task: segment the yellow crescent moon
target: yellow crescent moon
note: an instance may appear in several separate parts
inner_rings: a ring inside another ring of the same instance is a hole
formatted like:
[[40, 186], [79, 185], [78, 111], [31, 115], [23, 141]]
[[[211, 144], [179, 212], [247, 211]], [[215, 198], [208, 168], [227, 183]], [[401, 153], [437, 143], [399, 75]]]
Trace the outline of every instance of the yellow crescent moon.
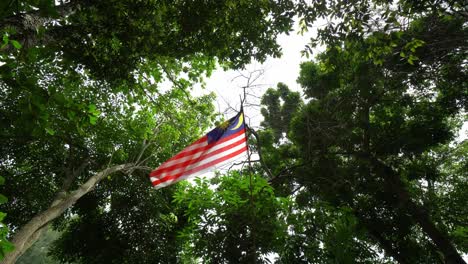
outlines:
[[234, 127], [230, 130], [235, 130], [239, 128], [243, 123], [243, 115], [242, 113], [239, 117], [238, 122], [235, 127]]

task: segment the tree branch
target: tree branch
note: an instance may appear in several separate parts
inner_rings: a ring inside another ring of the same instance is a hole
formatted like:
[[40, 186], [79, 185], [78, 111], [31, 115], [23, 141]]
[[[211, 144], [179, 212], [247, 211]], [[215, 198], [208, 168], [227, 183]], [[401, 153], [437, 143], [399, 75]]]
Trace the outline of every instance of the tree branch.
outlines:
[[456, 249], [446, 234], [437, 228], [426, 209], [412, 200], [410, 195], [399, 175], [395, 170], [375, 157], [369, 156], [367, 158], [372, 164], [376, 171], [382, 175], [387, 185], [391, 188], [393, 192], [399, 200], [400, 206], [404, 206], [409, 215], [420, 225], [422, 229], [431, 239], [443, 254], [445, 258], [446, 263], [466, 263]]
[[130, 169], [135, 165], [131, 163], [114, 166], [103, 170], [97, 173], [89, 179], [77, 189], [59, 200], [55, 200], [51, 206], [46, 210], [36, 215], [17, 232], [11, 241], [15, 245], [15, 250], [6, 255], [3, 264], [13, 264], [16, 260], [32, 243], [34, 238], [38, 238], [37, 234], [40, 234], [41, 229], [49, 224], [53, 220], [62, 214], [67, 209], [71, 207], [76, 201], [89, 192], [104, 178], [113, 173], [120, 171], [125, 171]]
[[263, 158], [261, 149], [260, 140], [258, 133], [256, 131], [246, 124], [246, 127], [250, 134], [251, 133], [255, 137], [257, 144], [257, 151], [259, 156], [259, 160], [262, 167], [269, 177], [271, 180], [273, 177], [273, 175], [270, 170], [265, 163]]

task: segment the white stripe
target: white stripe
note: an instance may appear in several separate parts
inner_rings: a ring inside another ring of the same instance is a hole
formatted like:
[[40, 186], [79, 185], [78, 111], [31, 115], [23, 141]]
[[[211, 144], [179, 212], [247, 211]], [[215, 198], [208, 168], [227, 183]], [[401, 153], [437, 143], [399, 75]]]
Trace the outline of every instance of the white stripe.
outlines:
[[184, 171], [187, 171], [210, 162], [223, 157], [243, 148], [246, 146], [246, 142], [244, 142], [240, 144], [239, 145], [217, 154], [207, 158], [201, 160], [188, 166], [183, 167], [179, 168], [166, 172], [165, 172], [155, 175], [156, 176], [160, 179], [164, 178], [165, 176], [170, 175], [177, 174]]
[[153, 182], [159, 179], [156, 177], [150, 177], [151, 182]]
[[[170, 160], [164, 163], [159, 167], [156, 170], [168, 167], [177, 164], [193, 159], [195, 159], [201, 156], [201, 155], [205, 155], [214, 151], [218, 149], [220, 149], [233, 143], [243, 138], [245, 138], [245, 134], [240, 134], [240, 135], [227, 141], [217, 145], [215, 145], [211, 148], [208, 149], [204, 151], [198, 152], [194, 154], [182, 157], [174, 160]], [[205, 146], [207, 145], [206, 143]]]
[[178, 168], [168, 171], [154, 175], [155, 176], [161, 179], [168, 175], [170, 175], [177, 174], [181, 172], [190, 170], [203, 165], [210, 162], [223, 157], [243, 148], [246, 146], [246, 142], [243, 142], [239, 144], [239, 145], [222, 152], [207, 158], [200, 157], [202, 158], [199, 161], [183, 167]]
[[[170, 185], [185, 179], [192, 178], [199, 176], [211, 170], [216, 171], [223, 167], [226, 164], [235, 160], [239, 159], [239, 155], [240, 156], [246, 152], [242, 152], [242, 153], [224, 161], [218, 164], [195, 173], [185, 175], [181, 175], [181, 176], [175, 179], [166, 181], [154, 186], [155, 189], [159, 189]], [[153, 182], [158, 179], [153, 177], [152, 176], [151, 181]]]
[[179, 154], [184, 153], [188, 151], [190, 151], [194, 149], [208, 145], [208, 143], [206, 139], [204, 142], [194, 144], [189, 146], [181, 151], [177, 154], [175, 156]]
[[192, 175], [186, 175], [182, 176], [173, 180], [169, 180], [165, 182], [163, 182], [159, 184], [154, 186], [155, 189], [159, 189], [165, 187], [182, 180], [189, 178]]

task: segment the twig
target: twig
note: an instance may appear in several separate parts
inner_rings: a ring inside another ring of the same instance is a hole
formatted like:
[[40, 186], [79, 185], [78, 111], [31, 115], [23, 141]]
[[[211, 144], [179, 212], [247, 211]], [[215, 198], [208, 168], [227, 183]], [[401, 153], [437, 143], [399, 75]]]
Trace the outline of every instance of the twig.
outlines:
[[163, 64], [159, 64], [163, 70], [166, 74], [168, 79], [179, 89], [186, 95], [186, 99], [193, 105], [197, 104], [190, 98], [190, 94], [179, 84]]
[[260, 139], [258, 133], [249, 126], [246, 123], [246, 127], [249, 132], [255, 137], [257, 143], [256, 145], [260, 163], [262, 167], [269, 177], [270, 179], [273, 178], [273, 175], [270, 170], [265, 163], [263, 159], [260, 142]]

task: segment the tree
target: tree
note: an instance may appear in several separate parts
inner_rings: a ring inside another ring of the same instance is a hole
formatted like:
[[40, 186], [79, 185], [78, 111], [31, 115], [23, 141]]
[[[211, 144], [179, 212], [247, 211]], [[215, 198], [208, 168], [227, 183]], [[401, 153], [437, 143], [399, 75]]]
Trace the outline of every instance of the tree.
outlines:
[[167, 57], [189, 62], [199, 59], [216, 58], [224, 65], [231, 67], [241, 67], [253, 58], [262, 61], [269, 55], [279, 56], [279, 47], [275, 41], [277, 34], [289, 31], [292, 23], [292, 1], [223, 1], [178, 1], [174, 2], [154, 1], [66, 1], [56, 5], [54, 1], [44, 0], [40, 1], [23, 1], [17, 5], [10, 3], [2, 14], [0, 28], [7, 32], [10, 39], [23, 46], [24, 53], [39, 52], [45, 56], [59, 56], [63, 58], [62, 62], [85, 68], [94, 78], [103, 79], [113, 82], [122, 80], [133, 81], [133, 73], [144, 60], [157, 61]]
[[[9, 229], [8, 228], [3, 222], [4, 217], [5, 218], [6, 214], [2, 212], [0, 212], [0, 260], [4, 259], [5, 254], [13, 250], [13, 245], [7, 239]], [[7, 198], [4, 195], [0, 194], [0, 203], [4, 203], [7, 202]], [[0, 178], [0, 185], [3, 185], [5, 180], [1, 175]]]
[[[459, 228], [458, 220], [452, 222], [457, 214], [446, 211], [441, 204], [437, 205], [436, 199], [427, 199], [434, 191], [440, 195], [442, 186], [448, 185], [451, 192], [459, 188], [457, 182], [452, 183], [445, 181], [439, 164], [447, 162], [439, 148], [452, 140], [459, 125], [458, 116], [466, 107], [466, 85], [463, 81], [466, 75], [463, 69], [464, 42], [455, 37], [466, 33], [460, 16], [444, 12], [437, 14], [421, 14], [401, 31], [388, 32], [376, 30], [359, 36], [343, 29], [344, 34], [320, 36], [328, 46], [326, 51], [317, 57], [317, 61], [302, 64], [299, 80], [309, 101], [290, 124], [288, 138], [292, 143], [289, 154], [296, 154], [282, 157], [294, 165], [278, 170], [285, 173], [278, 178], [291, 185], [298, 184], [303, 187], [310, 204], [317, 200], [339, 208], [349, 208], [360, 226], [365, 226], [364, 243], [377, 244], [384, 249], [387, 255], [402, 263], [433, 262], [464, 263], [456, 249], [464, 250], [464, 243], [450, 237], [455, 227]], [[443, 195], [454, 198], [454, 204], [458, 204], [457, 193]], [[276, 104], [268, 103], [268, 107], [276, 108]]]
[[59, 232], [54, 231], [48, 228], [43, 234], [21, 257], [19, 257], [16, 263], [21, 264], [35, 263], [42, 264], [55, 264], [60, 263], [52, 258], [52, 257], [48, 255], [51, 244], [60, 236]]
[[80, 263], [176, 263], [178, 258], [177, 252], [181, 251], [181, 247], [177, 237], [185, 222], [183, 215], [178, 214], [176, 207], [172, 204], [173, 187], [163, 192], [156, 192], [147, 187], [147, 173], [135, 173], [130, 177], [114, 177], [99, 186], [97, 190], [82, 198], [76, 205], [73, 210], [78, 215], [68, 221], [63, 227], [59, 227], [64, 233], [53, 245], [51, 254], [63, 263], [75, 262]]
[[232, 172], [213, 178], [212, 182], [216, 187], [211, 189], [208, 180], [196, 180], [198, 185], [179, 189], [175, 196], [175, 200], [180, 206], [188, 220], [187, 225], [181, 233], [180, 238], [184, 246], [184, 253], [192, 258], [201, 260], [205, 263], [268, 263], [267, 255], [276, 252], [282, 247], [281, 242], [287, 231], [284, 218], [288, 204], [287, 199], [279, 199], [267, 181], [258, 175], [252, 175], [245, 171], [241, 174], [237, 172]]
[[[84, 126], [86, 132], [77, 130], [75, 124], [62, 125], [61, 129], [54, 127], [52, 135], [46, 130], [28, 141], [28, 145], [20, 145], [12, 144], [10, 148], [5, 148], [10, 158], [9, 167], [4, 167], [3, 172], [11, 181], [5, 190], [16, 203], [6, 204], [6, 209], [13, 217], [9, 220], [17, 226], [28, 223], [41, 227], [57, 217], [79, 198], [93, 188], [96, 183], [108, 177], [110, 173], [122, 171], [126, 174], [135, 175], [133, 170], [141, 168], [148, 170], [139, 163], [150, 156], [152, 152], [158, 150], [159, 155], [147, 160], [147, 165], [154, 166], [151, 162], [160, 162], [179, 146], [171, 141], [176, 140], [182, 145], [190, 141], [185, 135], [197, 134], [194, 128], [202, 129], [207, 125], [198, 121], [201, 120], [209, 124], [212, 108], [208, 107], [204, 108], [211, 98], [203, 98], [199, 101], [181, 99], [186, 96], [177, 90], [173, 91], [154, 100], [155, 105], [135, 111], [130, 104], [125, 103], [126, 97], [117, 98], [106, 107], [101, 108], [101, 117], [93, 125], [86, 112], [81, 122], [90, 124]], [[48, 120], [52, 125], [71, 116], [67, 111], [63, 114], [58, 110], [53, 112], [56, 119]], [[100, 189], [105, 193], [98, 196], [101, 200], [97, 205], [105, 206], [111, 195], [107, 189]], [[141, 184], [135, 187], [143, 188], [142, 183], [147, 183], [147, 178], [140, 173], [138, 178], [132, 177]], [[170, 110], [172, 119], [166, 117], [160, 112]], [[142, 190], [134, 189], [130, 193], [126, 191], [125, 195], [134, 195]], [[199, 105], [200, 112], [193, 111], [192, 103]], [[120, 185], [120, 191], [127, 190], [130, 185]], [[54, 201], [54, 192], [59, 192]], [[68, 190], [77, 189], [69, 194]], [[58, 202], [58, 206], [49, 204]], [[92, 107], [87, 106], [85, 111]], [[40, 216], [34, 217], [38, 212]], [[177, 107], [179, 111], [173, 111]], [[146, 140], [147, 144], [142, 145]]]
[[277, 263], [379, 263], [392, 263], [390, 258], [382, 256], [382, 250], [378, 247], [368, 240], [368, 235], [365, 228], [354, 215], [351, 209], [347, 207], [336, 207], [322, 200], [315, 199], [311, 199], [309, 194], [305, 188], [303, 191], [297, 192], [292, 200], [288, 216], [286, 221], [288, 228], [288, 234], [284, 239], [282, 248], [278, 252], [279, 258]]
[[[0, 169], [7, 177], [6, 191], [12, 195], [12, 202], [5, 206], [15, 237], [16, 248], [8, 262], [12, 261], [31, 244], [49, 222], [59, 216], [109, 174], [114, 172], [135, 173], [134, 169], [143, 167], [140, 160], [150, 165], [156, 164], [179, 146], [167, 140], [177, 139], [181, 145], [189, 141], [211, 121], [209, 97], [196, 100], [187, 95], [192, 83], [201, 82], [204, 74], [209, 74], [217, 61], [225, 67], [241, 67], [253, 58], [264, 60], [267, 55], [279, 56], [279, 47], [275, 41], [277, 35], [290, 29], [292, 18], [291, 1], [229, 1], [221, 3], [214, 1], [173, 2], [131, 1], [61, 1], [42, 0], [38, 1], [10, 1], [3, 3], [0, 21], [3, 42], [0, 52], [2, 142], [0, 149], [2, 158]], [[174, 83], [174, 90], [164, 93], [159, 85], [164, 79]], [[161, 140], [159, 148], [154, 146], [154, 140]], [[33, 217], [44, 209], [48, 217], [40, 214]], [[107, 195], [96, 195], [101, 199], [106, 199]], [[150, 157], [152, 152], [158, 153], [157, 157]], [[160, 138], [155, 132], [167, 135]]]

